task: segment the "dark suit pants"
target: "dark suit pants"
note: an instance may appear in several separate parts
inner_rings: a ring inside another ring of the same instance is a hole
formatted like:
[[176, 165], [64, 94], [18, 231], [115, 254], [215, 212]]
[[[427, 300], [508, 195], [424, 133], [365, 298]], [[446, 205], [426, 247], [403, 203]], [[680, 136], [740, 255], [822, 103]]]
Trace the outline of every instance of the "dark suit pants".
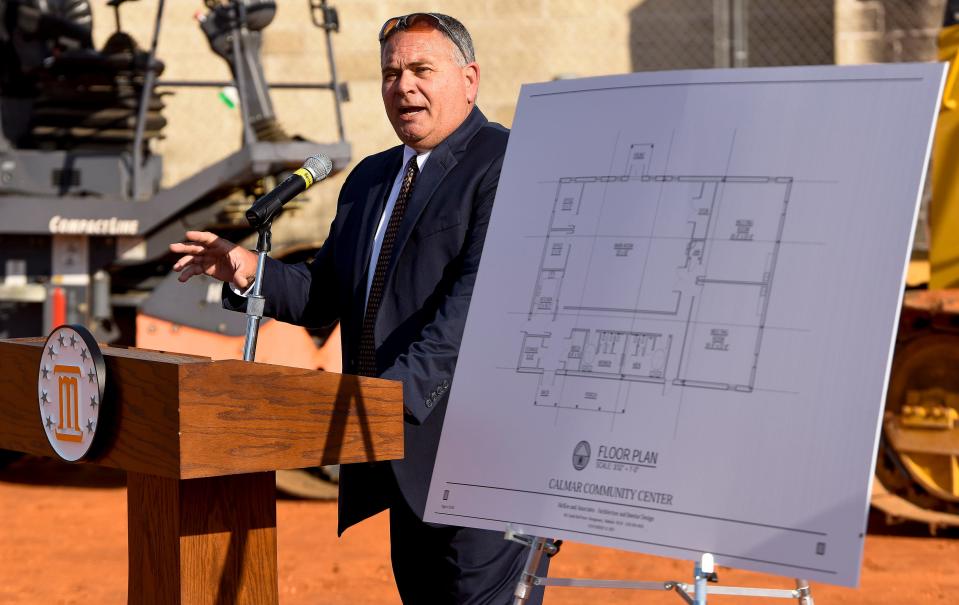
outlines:
[[[422, 522], [398, 496], [390, 510], [391, 559], [397, 586], [404, 605], [510, 605], [513, 601], [513, 594], [526, 562], [528, 548], [520, 544], [504, 539], [504, 532], [459, 527], [432, 525]], [[538, 587], [527, 602], [531, 605], [541, 605], [544, 588]], [[536, 575], [546, 576], [548, 559], [544, 556]]]

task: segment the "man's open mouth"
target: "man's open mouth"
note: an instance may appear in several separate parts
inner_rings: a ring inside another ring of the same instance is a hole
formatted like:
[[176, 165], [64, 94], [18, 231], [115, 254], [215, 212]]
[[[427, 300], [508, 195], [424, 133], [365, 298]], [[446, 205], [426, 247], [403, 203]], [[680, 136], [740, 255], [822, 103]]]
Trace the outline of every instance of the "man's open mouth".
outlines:
[[401, 107], [399, 110], [400, 115], [404, 115], [405, 116], [410, 115], [414, 115], [419, 112], [423, 111], [425, 109], [422, 107]]

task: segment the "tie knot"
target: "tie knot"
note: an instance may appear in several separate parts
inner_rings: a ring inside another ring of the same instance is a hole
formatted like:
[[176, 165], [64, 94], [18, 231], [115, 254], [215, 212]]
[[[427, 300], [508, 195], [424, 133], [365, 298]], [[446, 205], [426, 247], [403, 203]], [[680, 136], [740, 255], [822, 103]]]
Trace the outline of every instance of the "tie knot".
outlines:
[[404, 184], [410, 181], [415, 178], [418, 173], [418, 168], [417, 155], [414, 154], [410, 159], [407, 164], [405, 171], [404, 178]]

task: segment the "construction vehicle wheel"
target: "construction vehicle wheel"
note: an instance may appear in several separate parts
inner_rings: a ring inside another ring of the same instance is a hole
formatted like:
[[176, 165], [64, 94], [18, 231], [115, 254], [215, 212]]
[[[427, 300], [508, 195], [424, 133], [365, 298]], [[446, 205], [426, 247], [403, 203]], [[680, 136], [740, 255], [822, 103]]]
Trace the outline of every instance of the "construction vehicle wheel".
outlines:
[[903, 311], [899, 335], [891, 372], [876, 472], [879, 479], [889, 491], [925, 509], [959, 515], [959, 309], [954, 304], [959, 298], [956, 291], [916, 293], [908, 299]]

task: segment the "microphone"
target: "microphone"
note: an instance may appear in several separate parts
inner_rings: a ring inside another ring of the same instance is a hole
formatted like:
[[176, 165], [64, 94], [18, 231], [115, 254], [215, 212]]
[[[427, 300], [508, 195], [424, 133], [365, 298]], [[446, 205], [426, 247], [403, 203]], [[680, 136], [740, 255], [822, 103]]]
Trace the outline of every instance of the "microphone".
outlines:
[[332, 169], [332, 161], [325, 155], [315, 155], [306, 159], [304, 165], [270, 191], [255, 201], [246, 213], [246, 217], [251, 227], [258, 229], [271, 221], [276, 213], [288, 202], [317, 182], [327, 177]]

